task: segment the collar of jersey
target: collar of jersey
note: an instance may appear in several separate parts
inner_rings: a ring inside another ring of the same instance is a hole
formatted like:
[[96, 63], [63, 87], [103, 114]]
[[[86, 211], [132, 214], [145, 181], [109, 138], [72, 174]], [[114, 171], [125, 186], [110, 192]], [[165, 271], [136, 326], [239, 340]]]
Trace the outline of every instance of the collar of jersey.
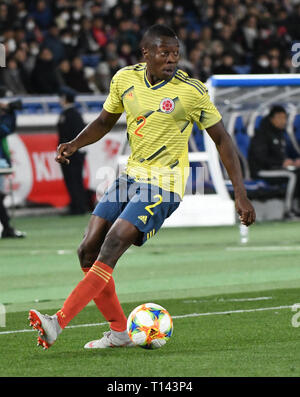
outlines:
[[154, 90], [158, 89], [165, 85], [172, 80], [177, 71], [177, 67], [175, 70], [173, 74], [168, 80], [164, 80], [153, 85], [151, 85], [147, 77], [147, 73], [146, 75], [147, 70], [145, 67], [144, 76], [144, 81], [147, 87]]

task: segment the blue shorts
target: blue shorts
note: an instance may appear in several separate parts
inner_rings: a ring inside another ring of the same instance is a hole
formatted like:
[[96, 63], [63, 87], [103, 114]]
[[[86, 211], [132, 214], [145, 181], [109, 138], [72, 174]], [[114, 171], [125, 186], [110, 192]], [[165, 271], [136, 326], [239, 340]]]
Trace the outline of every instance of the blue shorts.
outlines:
[[92, 214], [105, 219], [112, 223], [118, 218], [125, 219], [135, 226], [142, 232], [142, 239], [134, 244], [140, 246], [156, 234], [162, 225], [165, 219], [169, 217], [179, 206], [181, 199], [178, 194], [161, 189], [160, 187], [145, 183], [138, 182], [124, 174], [115, 180], [111, 187], [105, 193], [97, 205]]

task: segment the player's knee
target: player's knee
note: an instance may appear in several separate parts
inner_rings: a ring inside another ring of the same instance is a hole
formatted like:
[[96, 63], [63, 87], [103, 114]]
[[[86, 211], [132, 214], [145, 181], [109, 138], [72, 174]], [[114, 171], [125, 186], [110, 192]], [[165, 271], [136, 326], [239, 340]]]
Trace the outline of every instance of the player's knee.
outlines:
[[87, 267], [91, 267], [97, 258], [98, 252], [96, 252], [91, 248], [87, 242], [83, 241], [80, 245], [77, 250], [77, 254], [80, 262], [80, 266], [83, 268]]
[[113, 233], [108, 233], [108, 234], [105, 239], [100, 251], [100, 260], [104, 262], [105, 263], [110, 263], [116, 261], [123, 252], [125, 245], [126, 247], [126, 242], [124, 238], [114, 231]]

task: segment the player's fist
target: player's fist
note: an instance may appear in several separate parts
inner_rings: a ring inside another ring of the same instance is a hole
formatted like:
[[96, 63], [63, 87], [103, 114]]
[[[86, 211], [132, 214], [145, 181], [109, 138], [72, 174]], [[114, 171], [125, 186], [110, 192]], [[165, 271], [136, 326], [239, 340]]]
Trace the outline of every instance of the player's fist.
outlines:
[[239, 218], [242, 224], [248, 226], [255, 222], [256, 214], [255, 215], [255, 210], [250, 202], [247, 197], [243, 197], [243, 198], [238, 197], [235, 201], [237, 213], [239, 214]]
[[76, 152], [77, 148], [72, 142], [66, 142], [68, 143], [63, 143], [58, 146], [57, 151], [57, 155], [55, 159], [58, 162], [62, 164], [69, 164], [70, 162], [71, 161], [67, 158], [69, 157], [74, 153]]

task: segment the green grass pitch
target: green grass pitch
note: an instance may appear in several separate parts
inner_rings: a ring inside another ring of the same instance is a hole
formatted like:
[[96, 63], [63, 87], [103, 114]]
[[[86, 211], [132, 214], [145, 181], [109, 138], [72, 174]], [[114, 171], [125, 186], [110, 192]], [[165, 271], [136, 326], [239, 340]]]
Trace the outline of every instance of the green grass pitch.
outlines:
[[155, 302], [165, 307], [174, 318], [174, 333], [167, 345], [158, 350], [149, 351], [139, 348], [87, 350], [82, 348], [87, 341], [100, 338], [109, 327], [92, 302], [72, 321], [49, 351], [44, 351], [36, 346], [36, 333], [29, 328], [27, 318], [29, 309], [34, 308], [51, 315], [61, 307], [64, 300], [82, 277], [76, 253], [89, 217], [51, 217], [18, 218], [16, 222], [19, 228], [28, 232], [25, 240], [0, 240], [0, 303], [5, 304], [6, 318], [1, 315], [0, 340], [0, 377], [262, 377], [300, 377], [300, 343], [297, 312], [292, 310], [293, 305], [300, 302], [299, 241], [300, 224], [296, 222], [255, 224], [250, 229], [250, 242], [246, 245], [240, 245], [237, 226], [223, 227], [163, 229], [142, 248], [132, 247], [120, 260], [114, 272], [118, 294], [127, 316], [136, 305], [147, 302]]

